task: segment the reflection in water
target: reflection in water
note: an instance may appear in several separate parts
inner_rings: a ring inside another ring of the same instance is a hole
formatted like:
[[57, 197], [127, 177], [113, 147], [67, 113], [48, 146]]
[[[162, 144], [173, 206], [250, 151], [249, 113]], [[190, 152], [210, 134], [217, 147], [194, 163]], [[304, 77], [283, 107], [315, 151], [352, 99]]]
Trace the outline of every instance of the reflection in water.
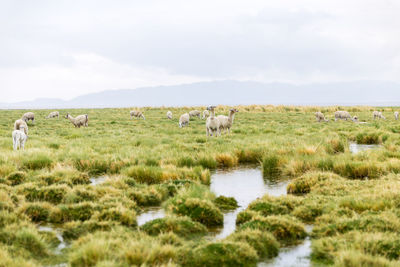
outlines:
[[163, 218], [165, 217], [165, 213], [163, 209], [158, 207], [156, 208], [150, 208], [146, 210], [141, 214], [137, 217], [137, 222], [139, 226], [140, 226], [146, 223], [147, 222], [154, 220], [154, 219]]
[[61, 252], [65, 247], [66, 249], [67, 245], [62, 236], [62, 231], [59, 229], [58, 228], [54, 229], [53, 227], [49, 226], [39, 226], [38, 229], [38, 231], [47, 232], [54, 232], [56, 236], [59, 241], [60, 242], [55, 251], [56, 254], [61, 254]]
[[368, 145], [364, 144], [350, 143], [349, 148], [350, 152], [355, 153], [359, 153], [359, 152], [375, 148], [379, 148], [381, 146], [379, 145], [374, 144]]
[[226, 213], [224, 216], [224, 225], [222, 231], [214, 238], [221, 239], [226, 237], [234, 231], [236, 227], [236, 218], [238, 213], [243, 210], [246, 209], [249, 204], [256, 199], [268, 193], [269, 195], [276, 196], [286, 195], [286, 187], [289, 181], [264, 181], [261, 170], [257, 168], [258, 169], [242, 169], [231, 171], [217, 171], [211, 178], [210, 190], [218, 196], [222, 195], [229, 197], [234, 197], [238, 202], [239, 208], [234, 211]]
[[[259, 263], [256, 267], [306, 267], [311, 266], [310, 256], [311, 252], [311, 241], [308, 236], [302, 243], [296, 246], [286, 247], [281, 249], [278, 257]], [[312, 229], [311, 224], [306, 227], [307, 232], [310, 233]]]

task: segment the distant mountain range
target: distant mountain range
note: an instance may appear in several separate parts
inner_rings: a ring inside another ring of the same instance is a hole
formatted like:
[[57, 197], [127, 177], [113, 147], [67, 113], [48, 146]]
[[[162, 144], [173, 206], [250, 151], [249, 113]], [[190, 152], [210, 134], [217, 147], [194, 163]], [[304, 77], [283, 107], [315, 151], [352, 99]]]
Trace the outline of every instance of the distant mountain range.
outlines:
[[392, 106], [400, 105], [400, 84], [392, 82], [370, 81], [349, 82], [318, 84], [296, 85], [281, 83], [261, 83], [257, 82], [225, 80], [223, 81], [203, 82], [170, 86], [147, 87], [134, 89], [111, 90], [83, 95], [67, 101], [59, 99], [42, 98], [32, 101], [13, 103], [0, 103], [0, 109], [28, 109], [43, 108], [47, 109], [64, 108], [93, 108], [147, 106], [198, 106], [214, 104], [234, 105], [265, 104], [306, 105], [359, 105]]

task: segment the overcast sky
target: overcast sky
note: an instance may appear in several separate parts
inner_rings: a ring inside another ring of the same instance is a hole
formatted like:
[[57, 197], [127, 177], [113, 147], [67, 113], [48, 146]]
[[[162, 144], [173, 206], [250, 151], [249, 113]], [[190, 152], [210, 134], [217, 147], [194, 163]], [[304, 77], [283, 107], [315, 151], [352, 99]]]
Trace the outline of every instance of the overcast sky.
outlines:
[[0, 102], [12, 102], [44, 97], [54, 97], [68, 99], [82, 94], [111, 89], [120, 89], [159, 85], [169, 85], [193, 82], [225, 79], [284, 82], [300, 84], [308, 83], [365, 80], [400, 81], [400, 1], [396, 0], [272, 0], [268, 1], [262, 0], [208, 0], [194, 1], [161, 0], [157, 1], [109, 0], [49, 1], [35, 0], [0, 0]]

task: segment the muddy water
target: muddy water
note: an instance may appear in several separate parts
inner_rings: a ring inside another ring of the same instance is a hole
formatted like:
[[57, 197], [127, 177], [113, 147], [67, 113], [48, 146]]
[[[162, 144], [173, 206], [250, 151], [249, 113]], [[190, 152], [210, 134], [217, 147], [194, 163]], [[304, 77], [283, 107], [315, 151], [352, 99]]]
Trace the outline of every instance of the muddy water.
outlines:
[[374, 144], [368, 145], [364, 144], [350, 143], [349, 148], [350, 152], [354, 153], [355, 154], [360, 152], [363, 151], [371, 149], [378, 148], [381, 146], [379, 145]]
[[289, 181], [268, 181], [263, 179], [262, 172], [258, 167], [254, 169], [241, 169], [225, 171], [221, 170], [212, 175], [210, 189], [218, 196], [222, 195], [229, 197], [234, 197], [238, 202], [239, 208], [234, 211], [230, 212], [224, 214], [224, 225], [222, 231], [215, 236], [215, 239], [221, 239], [226, 237], [234, 231], [236, 227], [236, 218], [238, 213], [243, 210], [246, 209], [249, 204], [256, 199], [261, 197], [267, 193], [273, 196], [280, 196], [286, 194], [286, 187]]
[[165, 217], [165, 213], [163, 209], [159, 207], [155, 207], [153, 208], [149, 208], [147, 209], [137, 217], [137, 222], [139, 226], [140, 226], [146, 223], [147, 222], [154, 220], [154, 219], [163, 218]]
[[54, 232], [56, 236], [60, 243], [59, 244], [55, 250], [56, 255], [57, 254], [61, 254], [61, 251], [65, 248], [67, 247], [67, 243], [64, 240], [62, 236], [62, 232], [60, 229], [51, 227], [52, 226], [39, 226], [38, 229], [38, 231], [47, 232]]

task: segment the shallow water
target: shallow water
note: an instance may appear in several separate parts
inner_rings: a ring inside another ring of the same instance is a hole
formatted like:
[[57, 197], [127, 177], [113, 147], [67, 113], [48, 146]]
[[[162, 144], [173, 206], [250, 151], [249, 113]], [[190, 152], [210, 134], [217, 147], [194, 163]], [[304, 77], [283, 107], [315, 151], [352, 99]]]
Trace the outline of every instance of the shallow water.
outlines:
[[58, 229], [59, 228], [54, 228], [50, 226], [39, 226], [38, 229], [38, 231], [47, 232], [54, 232], [56, 236], [60, 243], [59, 244], [55, 250], [56, 255], [57, 254], [61, 254], [61, 251], [65, 248], [67, 247], [67, 243], [64, 240], [62, 236], [62, 230]]
[[[280, 253], [277, 257], [257, 264], [257, 267], [306, 267], [311, 266], [310, 256], [311, 252], [311, 241], [308, 236], [301, 244], [295, 246], [287, 247], [280, 249]], [[311, 224], [306, 227], [307, 232], [310, 233], [312, 229]]]
[[273, 196], [277, 196], [286, 195], [286, 187], [289, 181], [268, 181], [263, 179], [262, 171], [258, 168], [253, 169], [239, 169], [231, 171], [220, 170], [211, 176], [211, 182], [210, 189], [218, 196], [222, 195], [229, 197], [234, 197], [238, 202], [239, 208], [234, 211], [228, 212], [224, 214], [224, 225], [222, 231], [215, 236], [215, 239], [221, 239], [226, 237], [236, 229], [236, 218], [238, 213], [243, 210], [246, 209], [249, 204], [256, 199], [261, 197], [267, 193]]
[[91, 182], [90, 184], [94, 186], [104, 183], [107, 180], [107, 176], [101, 176], [97, 177], [94, 177], [90, 178], [90, 182]]
[[163, 209], [159, 207], [155, 207], [157, 208], [149, 208], [147, 209], [137, 217], [137, 222], [139, 226], [140, 226], [146, 223], [147, 222], [154, 220], [154, 219], [163, 218], [165, 217], [165, 213]]
[[355, 153], [359, 153], [359, 152], [371, 149], [378, 148], [380, 147], [380, 145], [372, 144], [370, 145], [364, 144], [350, 143], [349, 148], [350, 152]]

